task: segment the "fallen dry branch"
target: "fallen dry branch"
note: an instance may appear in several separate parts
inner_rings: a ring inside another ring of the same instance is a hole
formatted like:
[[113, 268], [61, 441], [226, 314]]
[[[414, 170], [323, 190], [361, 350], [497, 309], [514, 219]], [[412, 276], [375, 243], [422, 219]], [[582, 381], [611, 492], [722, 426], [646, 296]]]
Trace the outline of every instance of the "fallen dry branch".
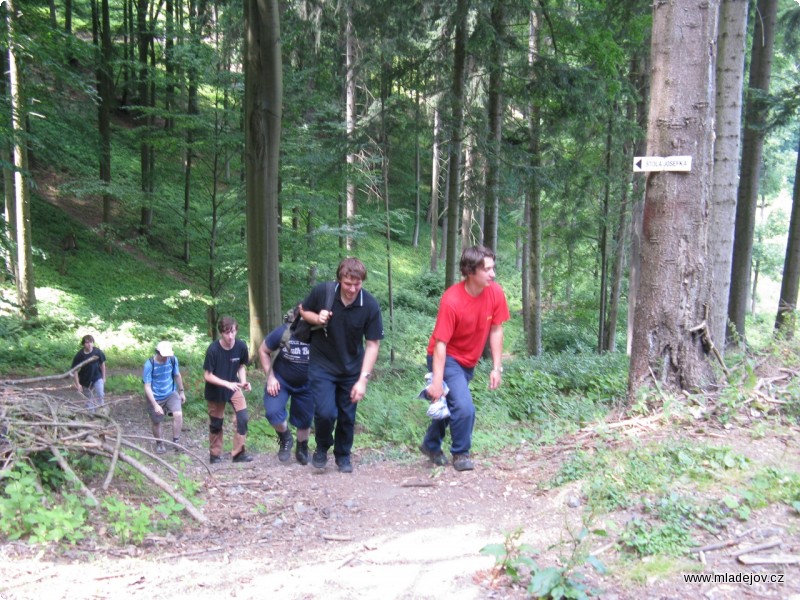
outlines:
[[61, 374], [45, 376], [14, 380], [7, 380], [3, 381], [3, 384], [12, 386], [17, 385], [55, 380], [67, 378], [73, 376], [75, 372], [79, 370], [84, 366], [99, 359], [99, 356], [93, 356], [88, 359], [80, 363], [66, 372]]
[[782, 554], [775, 554], [773, 555], [757, 555], [753, 556], [749, 555], [742, 555], [736, 558], [738, 561], [746, 565], [781, 565], [800, 564], [800, 556], [796, 555]]
[[95, 494], [72, 468], [70, 462], [83, 455], [101, 456], [109, 461], [109, 469], [102, 486], [103, 492], [107, 490], [121, 461], [133, 469], [184, 507], [187, 513], [200, 523], [206, 523], [208, 519], [169, 483], [121, 448], [129, 449], [151, 458], [174, 475], [179, 474], [175, 467], [131, 441], [138, 436], [125, 436], [120, 425], [104, 413], [91, 414], [45, 393], [15, 387], [7, 384], [0, 389], [0, 470], [12, 469], [18, 461], [29, 461], [31, 455], [42, 453], [51, 455], [66, 475], [68, 481], [86, 497], [90, 506], [95, 508], [100, 505]]
[[710, 544], [697, 548], [691, 549], [690, 553], [702, 553], [725, 548], [734, 545], [741, 543], [742, 540], [755, 530], [751, 528], [743, 532], [733, 538], [719, 542]]
[[730, 555], [734, 557], [738, 557], [742, 555], [749, 554], [763, 550], [781, 546], [783, 542], [779, 539], [772, 539], [765, 542], [757, 545], [742, 549]]

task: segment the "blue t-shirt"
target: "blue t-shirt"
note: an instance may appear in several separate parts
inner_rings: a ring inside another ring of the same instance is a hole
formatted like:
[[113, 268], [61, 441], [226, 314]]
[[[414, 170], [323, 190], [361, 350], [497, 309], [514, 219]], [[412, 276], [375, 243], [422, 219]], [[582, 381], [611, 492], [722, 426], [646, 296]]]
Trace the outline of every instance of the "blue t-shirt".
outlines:
[[143, 383], [150, 383], [154, 398], [158, 402], [167, 398], [175, 389], [175, 382], [174, 377], [179, 374], [179, 367], [177, 357], [173, 356], [167, 358], [166, 362], [160, 363], [154, 358], [148, 359], [144, 364], [142, 377]]

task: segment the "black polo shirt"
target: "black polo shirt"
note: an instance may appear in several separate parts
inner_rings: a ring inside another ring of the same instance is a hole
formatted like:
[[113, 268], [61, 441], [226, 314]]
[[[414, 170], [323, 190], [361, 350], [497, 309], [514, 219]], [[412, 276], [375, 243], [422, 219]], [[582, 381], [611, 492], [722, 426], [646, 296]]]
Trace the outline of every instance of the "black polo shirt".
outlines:
[[[326, 328], [312, 331], [310, 361], [313, 366], [320, 366], [336, 376], [351, 376], [360, 374], [365, 349], [364, 340], [381, 341], [384, 336], [380, 306], [376, 299], [368, 292], [362, 288], [353, 303], [345, 307], [341, 300], [339, 285], [337, 283], [332, 310], [332, 316]], [[327, 283], [321, 283], [314, 287], [302, 303], [303, 309], [317, 313], [326, 308], [325, 303]]]

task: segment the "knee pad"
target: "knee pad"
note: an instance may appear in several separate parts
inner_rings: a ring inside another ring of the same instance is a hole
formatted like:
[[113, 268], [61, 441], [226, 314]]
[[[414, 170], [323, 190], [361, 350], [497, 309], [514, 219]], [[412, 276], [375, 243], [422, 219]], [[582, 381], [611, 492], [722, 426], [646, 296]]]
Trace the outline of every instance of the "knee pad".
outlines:
[[223, 428], [224, 421], [222, 418], [214, 417], [210, 417], [210, 422], [209, 429], [210, 433], [215, 434], [222, 432]]
[[236, 430], [238, 434], [242, 435], [246, 435], [248, 430], [247, 426], [249, 418], [248, 409], [243, 409], [243, 410], [235, 412], [236, 422]]

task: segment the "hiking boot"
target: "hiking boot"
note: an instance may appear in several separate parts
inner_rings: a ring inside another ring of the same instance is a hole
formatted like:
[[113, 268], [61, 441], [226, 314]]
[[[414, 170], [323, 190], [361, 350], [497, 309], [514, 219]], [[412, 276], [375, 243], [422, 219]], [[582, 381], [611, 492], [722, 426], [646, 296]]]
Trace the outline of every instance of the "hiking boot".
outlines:
[[280, 462], [285, 462], [289, 460], [294, 441], [291, 431], [287, 429], [285, 432], [278, 432], [278, 439], [279, 443], [278, 458]]
[[327, 463], [327, 450], [317, 448], [314, 453], [312, 457], [312, 466], [318, 469], [324, 469]]
[[309, 460], [308, 451], [308, 441], [298, 441], [296, 447], [295, 452], [295, 456], [298, 463], [302, 465], [307, 465]]
[[336, 457], [336, 462], [338, 469], [340, 473], [353, 473], [353, 467], [349, 456]]
[[242, 463], [251, 462], [254, 460], [252, 456], [247, 454], [244, 450], [237, 455], [232, 458], [232, 462], [237, 463]]
[[181, 452], [181, 448], [179, 447], [180, 443], [180, 439], [178, 438], [173, 438], [172, 443], [173, 441], [173, 449], [176, 453], [180, 453]]
[[222, 458], [219, 456], [211, 454], [209, 459], [209, 463], [212, 464], [216, 464], [222, 462]]
[[448, 464], [448, 459], [441, 450], [435, 451], [431, 451], [426, 447], [424, 445], [420, 445], [419, 449], [425, 456], [429, 458], [432, 463], [437, 466], [443, 466]]
[[156, 443], [155, 452], [158, 454], [163, 454], [167, 451], [163, 442], [160, 441]]
[[473, 462], [468, 454], [453, 454], [453, 465], [454, 469], [458, 471], [462, 471], [473, 470], [474, 466]]

